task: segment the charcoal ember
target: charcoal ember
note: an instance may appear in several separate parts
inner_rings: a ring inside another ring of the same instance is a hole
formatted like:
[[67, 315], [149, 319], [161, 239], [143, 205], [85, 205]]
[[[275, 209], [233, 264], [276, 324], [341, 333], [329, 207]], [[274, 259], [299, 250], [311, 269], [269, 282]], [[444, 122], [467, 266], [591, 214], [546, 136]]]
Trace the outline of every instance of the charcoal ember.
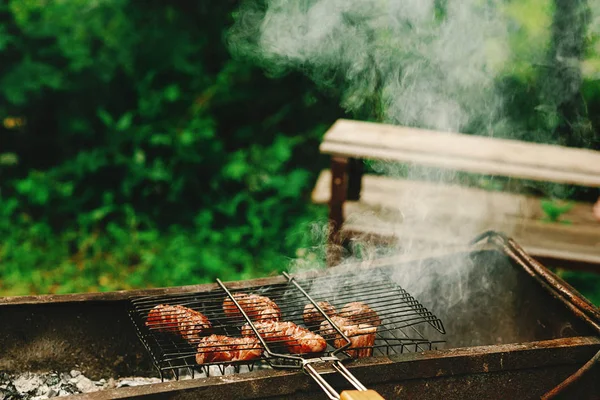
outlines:
[[46, 380], [46, 385], [52, 386], [56, 385], [60, 383], [61, 379], [58, 373], [51, 373], [47, 375]]
[[93, 381], [83, 375], [80, 374], [75, 377], [70, 379], [69, 382], [75, 386], [79, 392], [83, 393], [94, 392], [100, 390]]
[[122, 387], [129, 387], [145, 385], [155, 383], [159, 383], [162, 381], [158, 378], [150, 378], [136, 377], [133, 377], [129, 378], [124, 378], [118, 381], [116, 385], [117, 388]]
[[29, 373], [24, 373], [16, 378], [13, 382], [14, 387], [16, 388], [17, 392], [23, 395], [28, 394], [35, 395], [38, 389], [43, 385], [43, 381], [41, 377], [37, 375]]
[[54, 372], [42, 374], [25, 373], [17, 375], [11, 375], [4, 373], [0, 374], [0, 400], [44, 400], [59, 396], [68, 396], [74, 394], [94, 392], [108, 387], [106, 380], [102, 380], [95, 382], [86, 377], [79, 371], [74, 370], [67, 373], [60, 373]]
[[17, 391], [12, 382], [8, 382], [1, 385], [0, 386], [0, 399], [5, 400], [19, 399], [23, 397], [17, 392]]
[[73, 370], [69, 372], [56, 372], [37, 374], [27, 372], [22, 374], [12, 375], [6, 373], [0, 372], [0, 400], [45, 400], [56, 397], [70, 396], [75, 394], [88, 393], [113, 388], [131, 386], [136, 386], [162, 382], [157, 378], [133, 377], [122, 378], [117, 380], [111, 378], [94, 381], [85, 376], [81, 371]]

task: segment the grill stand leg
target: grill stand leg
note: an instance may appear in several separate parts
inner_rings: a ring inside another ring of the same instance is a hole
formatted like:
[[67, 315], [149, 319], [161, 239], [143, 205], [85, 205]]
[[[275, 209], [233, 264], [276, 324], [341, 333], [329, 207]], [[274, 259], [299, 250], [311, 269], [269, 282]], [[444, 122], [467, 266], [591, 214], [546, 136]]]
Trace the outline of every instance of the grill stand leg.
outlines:
[[364, 163], [362, 159], [358, 159], [350, 158], [348, 165], [348, 179], [347, 200], [352, 201], [356, 201], [360, 200], [360, 197], [362, 185], [362, 179], [364, 172]]
[[327, 248], [327, 265], [332, 266], [337, 264], [342, 260], [343, 240], [341, 233], [341, 228], [344, 221], [343, 207], [347, 197], [348, 179], [348, 159], [340, 157], [332, 157], [331, 164], [331, 173], [332, 177], [331, 186], [331, 195], [329, 207], [329, 217], [330, 229]]

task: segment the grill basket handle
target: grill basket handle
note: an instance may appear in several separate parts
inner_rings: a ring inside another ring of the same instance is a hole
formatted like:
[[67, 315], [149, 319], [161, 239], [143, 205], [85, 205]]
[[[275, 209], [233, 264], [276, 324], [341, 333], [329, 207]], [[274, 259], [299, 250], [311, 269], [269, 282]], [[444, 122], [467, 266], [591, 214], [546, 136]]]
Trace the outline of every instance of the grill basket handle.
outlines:
[[334, 369], [342, 375], [349, 382], [357, 389], [355, 390], [347, 390], [342, 392], [341, 395], [329, 384], [309, 362], [304, 363], [303, 370], [316, 381], [316, 382], [325, 392], [330, 400], [385, 400], [376, 391], [367, 389], [347, 368], [338, 360], [333, 363]]

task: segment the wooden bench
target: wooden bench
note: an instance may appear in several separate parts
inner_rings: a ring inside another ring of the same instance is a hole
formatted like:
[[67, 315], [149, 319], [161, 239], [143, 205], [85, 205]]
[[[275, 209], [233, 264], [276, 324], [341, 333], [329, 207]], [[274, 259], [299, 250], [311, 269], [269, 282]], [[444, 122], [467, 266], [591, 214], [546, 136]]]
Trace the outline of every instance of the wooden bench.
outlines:
[[387, 176], [364, 174], [364, 159], [488, 175], [590, 187], [600, 187], [600, 152], [588, 150], [455, 133], [450, 133], [339, 119], [326, 134], [320, 148], [321, 152], [331, 156], [331, 169], [322, 172], [313, 191], [313, 203], [329, 204], [329, 217], [331, 225], [330, 248], [334, 249], [345, 240], [358, 236], [402, 245], [413, 241], [462, 245], [477, 234], [489, 229], [502, 231], [514, 238], [533, 256], [545, 263], [566, 268], [593, 270], [600, 273], [600, 222], [593, 219], [591, 203], [577, 203], [561, 217], [571, 223], [543, 221], [544, 215], [539, 197], [470, 187], [411, 179], [398, 179]]

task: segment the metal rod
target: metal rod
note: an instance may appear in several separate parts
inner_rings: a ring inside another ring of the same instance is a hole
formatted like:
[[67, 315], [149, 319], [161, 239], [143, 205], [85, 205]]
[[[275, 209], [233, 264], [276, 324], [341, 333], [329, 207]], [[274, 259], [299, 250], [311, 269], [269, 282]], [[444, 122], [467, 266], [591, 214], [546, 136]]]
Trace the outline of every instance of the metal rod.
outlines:
[[571, 375], [560, 384], [544, 395], [541, 399], [544, 400], [550, 400], [555, 398], [563, 392], [570, 386], [575, 382], [582, 378], [596, 363], [600, 361], [600, 351], [598, 351], [592, 359], [591, 359], [585, 364], [581, 368]]
[[[265, 341], [260, 334], [254, 324], [246, 313], [228, 289], [218, 277], [216, 281], [226, 293], [236, 306], [244, 317], [264, 348], [265, 352], [272, 357], [276, 357], [291, 360], [298, 362], [302, 362], [304, 358], [289, 355], [276, 353], [271, 351]], [[271, 364], [275, 369], [275, 366]]]
[[316, 381], [319, 386], [325, 391], [328, 397], [332, 400], [339, 400], [340, 396], [337, 392], [311, 365], [307, 363], [303, 365], [303, 370]]
[[367, 388], [348, 370], [340, 361], [333, 363], [333, 368], [335, 369], [347, 379], [357, 390], [362, 391], [367, 391]]
[[327, 314], [307, 292], [298, 284], [296, 280], [287, 273], [283, 271], [283, 276], [287, 278], [289, 282], [293, 284], [312, 304], [322, 315], [328, 322], [342, 337], [347, 343], [343, 346], [333, 351], [330, 355], [335, 355], [343, 351], [351, 346], [351, 342], [349, 338], [345, 335], [329, 317]]
[[566, 283], [546, 269], [538, 262], [534, 259], [517, 243], [505, 235], [490, 230], [479, 236], [479, 240], [487, 236], [488, 242], [492, 243], [501, 248], [546, 290], [556, 297], [567, 307], [573, 311], [576, 315], [587, 323], [593, 326], [597, 333], [600, 333], [600, 311], [586, 299], [574, 293], [572, 288]]

